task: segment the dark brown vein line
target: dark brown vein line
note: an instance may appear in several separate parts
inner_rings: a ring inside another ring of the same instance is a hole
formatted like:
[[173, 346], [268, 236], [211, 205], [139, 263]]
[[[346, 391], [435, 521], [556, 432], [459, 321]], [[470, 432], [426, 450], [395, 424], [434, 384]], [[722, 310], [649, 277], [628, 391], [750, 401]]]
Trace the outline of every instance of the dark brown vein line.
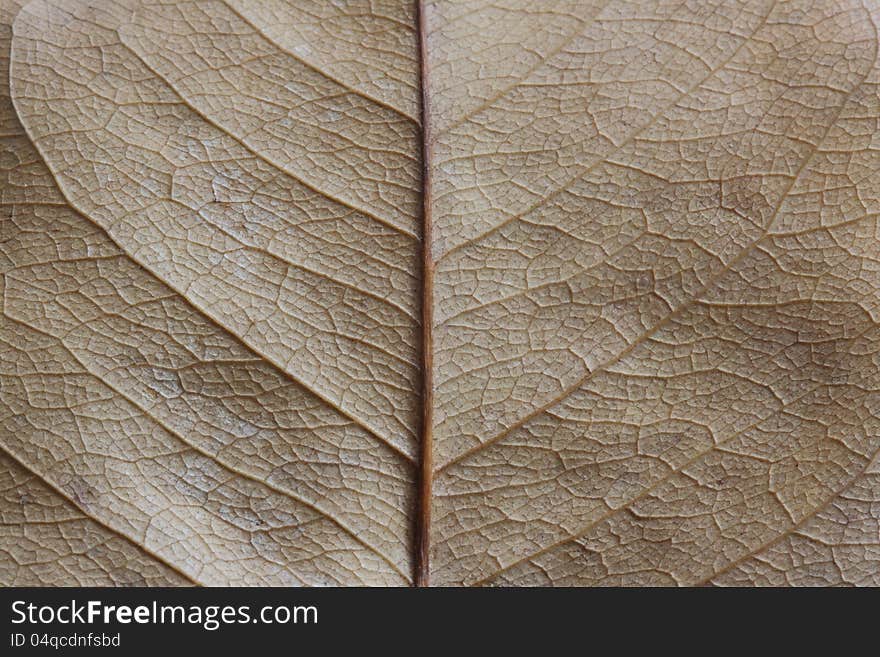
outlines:
[[433, 418], [433, 292], [432, 231], [430, 197], [431, 193], [431, 141], [427, 87], [428, 74], [427, 29], [423, 4], [422, 0], [415, 0], [417, 20], [418, 48], [420, 71], [422, 199], [422, 281], [421, 316], [422, 368], [420, 448], [420, 457], [415, 530], [414, 585], [419, 587], [430, 586], [430, 529], [433, 475], [432, 440]]
[[195, 586], [204, 586], [200, 582], [161, 556], [130, 538], [120, 531], [89, 513], [74, 499], [60, 488], [38, 473], [26, 464], [4, 445], [0, 442], [0, 450], [21, 467], [81, 512], [86, 519], [90, 520], [126, 542], [187, 580]]

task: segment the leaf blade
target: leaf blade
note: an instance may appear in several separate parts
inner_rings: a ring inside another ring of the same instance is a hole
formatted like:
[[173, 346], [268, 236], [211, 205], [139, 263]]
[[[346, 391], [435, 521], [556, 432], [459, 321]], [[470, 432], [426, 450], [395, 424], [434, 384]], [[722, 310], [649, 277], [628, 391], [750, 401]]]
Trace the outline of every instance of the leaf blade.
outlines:
[[[809, 326], [813, 337], [863, 369], [874, 365], [847, 353], [852, 334], [873, 330], [872, 305], [835, 288], [831, 300], [784, 292], [791, 285], [782, 270], [756, 286], [719, 293], [738, 272], [754, 266], [752, 254], [801, 211], [801, 188], [820, 185], [829, 167], [823, 141], [842, 132], [853, 99], [873, 98], [867, 84], [876, 73], [876, 32], [864, 6], [820, 7], [807, 19], [801, 9], [765, 3], [745, 37], [706, 75], [602, 160], [586, 167], [581, 183], [527, 223], [516, 215], [500, 225], [494, 245], [459, 245], [444, 299], [496, 294], [500, 290], [455, 274], [462, 261], [485, 280], [485, 262], [513, 262], [521, 279], [473, 311], [456, 308], [438, 342], [453, 375], [439, 373], [440, 405], [470, 396], [470, 405], [450, 404], [459, 414], [436, 432], [440, 453], [435, 481], [435, 580], [441, 583], [562, 584], [692, 584], [704, 578], [706, 565], [698, 559], [724, 559], [762, 541], [748, 519], [755, 510], [733, 504], [718, 512], [730, 526], [706, 528], [688, 520], [692, 513], [713, 524], [712, 506], [700, 504], [712, 489], [698, 490], [684, 464], [640, 452], [658, 422], [681, 450], [727, 461], [715, 469], [736, 468], [734, 457], [712, 457], [726, 448], [697, 449], [735, 439], [750, 413], [766, 414], [805, 385], [805, 381], [771, 383], [768, 374], [756, 372], [744, 340], [778, 342], [792, 353], [775, 374], [784, 377], [796, 363], [824, 387], [847, 375], [823, 354], [805, 358], [806, 344], [788, 344], [795, 321]], [[854, 450], [835, 453], [835, 436], [813, 435], [811, 449], [824, 449], [835, 458], [818, 464], [790, 455], [790, 468], [810, 469], [812, 483], [787, 484], [785, 503], [772, 501], [773, 482], [759, 499], [769, 520], [763, 536], [785, 533], [797, 495], [809, 496], [869, 459], [873, 418], [866, 417]], [[752, 293], [766, 296], [765, 317], [723, 319]], [[614, 27], [627, 61], [640, 63], [640, 42]], [[758, 468], [751, 477], [735, 477], [719, 498], [755, 489]], [[599, 13], [583, 38], [588, 43], [621, 16]], [[840, 80], [828, 81], [828, 68], [806, 66], [811, 57], [841, 60]], [[735, 97], [749, 89], [749, 117], [736, 108]], [[714, 295], [728, 302], [713, 315], [702, 306]], [[755, 155], [756, 142], [770, 153], [792, 153], [789, 159]], [[654, 21], [628, 18], [633, 35]], [[460, 157], [469, 152], [466, 140], [448, 148]], [[806, 307], [786, 318], [785, 304], [800, 302]], [[688, 490], [689, 503], [673, 504], [673, 493]], [[822, 319], [847, 327], [843, 335], [823, 325]], [[613, 53], [581, 45], [582, 51], [613, 58]], [[639, 531], [658, 535], [658, 545], [637, 536]], [[658, 3], [643, 11], [674, 11], [672, 6]], [[710, 410], [688, 406], [688, 398], [703, 400]], [[859, 395], [868, 404], [876, 393], [871, 386]], [[730, 535], [742, 523], [743, 547]], [[787, 435], [779, 431], [764, 438], [771, 444]], [[629, 530], [618, 538], [611, 521]], [[843, 405], [836, 411], [843, 417], [855, 410]], [[824, 25], [810, 36], [811, 20]], [[558, 87], [543, 89], [555, 101]], [[511, 137], [499, 130], [498, 144]], [[658, 22], [669, 26], [672, 12]], [[870, 263], [868, 247], [860, 262]]]

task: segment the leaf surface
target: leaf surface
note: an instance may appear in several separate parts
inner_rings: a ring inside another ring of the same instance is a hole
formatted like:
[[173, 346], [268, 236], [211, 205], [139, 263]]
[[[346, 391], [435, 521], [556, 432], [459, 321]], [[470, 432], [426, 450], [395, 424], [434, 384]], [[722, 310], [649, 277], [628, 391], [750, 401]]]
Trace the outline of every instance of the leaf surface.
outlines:
[[0, 416], [0, 579], [4, 584], [405, 585], [459, 585], [880, 584], [880, 75], [876, 3], [853, 0], [653, 2], [426, 2], [16, 0], [2, 6], [0, 128], [3, 293]]

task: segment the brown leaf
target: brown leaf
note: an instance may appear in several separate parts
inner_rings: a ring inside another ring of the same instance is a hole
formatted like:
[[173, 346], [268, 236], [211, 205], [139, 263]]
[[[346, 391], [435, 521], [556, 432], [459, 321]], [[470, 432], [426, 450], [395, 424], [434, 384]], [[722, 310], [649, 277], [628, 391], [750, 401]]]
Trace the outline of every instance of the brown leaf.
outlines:
[[4, 584], [409, 585], [696, 585], [880, 585], [880, 73], [876, 7], [853, 0], [454, 2], [279, 0], [13, 0], [0, 7], [0, 144], [3, 298], [0, 361], [0, 581]]

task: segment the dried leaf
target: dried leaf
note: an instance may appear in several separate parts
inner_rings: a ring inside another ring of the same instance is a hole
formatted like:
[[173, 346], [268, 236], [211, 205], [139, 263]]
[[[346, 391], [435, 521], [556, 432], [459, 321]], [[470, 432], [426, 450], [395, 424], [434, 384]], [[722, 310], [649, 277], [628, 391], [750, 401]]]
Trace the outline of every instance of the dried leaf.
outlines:
[[0, 582], [6, 584], [407, 585], [640, 585], [880, 585], [880, 72], [877, 28], [880, 8], [854, 0], [766, 0], [555, 2], [247, 0], [11, 0], [0, 7], [0, 144], [3, 299], [0, 360]]

